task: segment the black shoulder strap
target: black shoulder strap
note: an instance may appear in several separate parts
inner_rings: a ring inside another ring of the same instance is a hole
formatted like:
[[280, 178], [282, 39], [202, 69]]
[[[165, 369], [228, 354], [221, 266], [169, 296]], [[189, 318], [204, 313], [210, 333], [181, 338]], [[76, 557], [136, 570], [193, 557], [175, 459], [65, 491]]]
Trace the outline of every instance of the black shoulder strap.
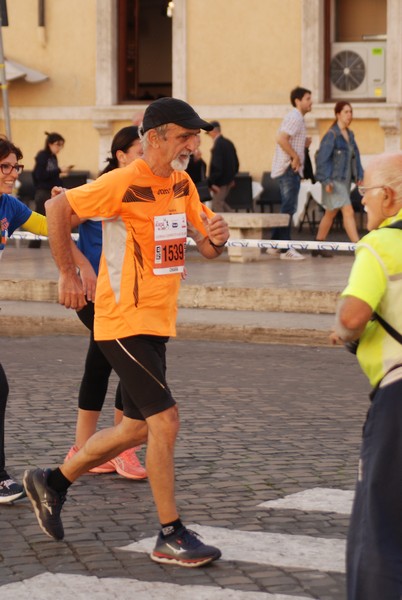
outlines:
[[402, 219], [384, 227], [385, 228], [389, 228], [402, 229]]
[[[398, 343], [402, 344], [402, 335], [397, 331], [386, 321], [377, 313], [374, 311], [372, 320], [377, 320], [389, 335], [395, 339]], [[401, 229], [402, 231], [402, 219], [397, 221], [383, 228], [388, 228]]]
[[402, 335], [396, 330], [386, 321], [377, 313], [375, 311], [373, 314], [372, 320], [377, 320], [389, 335], [395, 339], [398, 343], [402, 344]]

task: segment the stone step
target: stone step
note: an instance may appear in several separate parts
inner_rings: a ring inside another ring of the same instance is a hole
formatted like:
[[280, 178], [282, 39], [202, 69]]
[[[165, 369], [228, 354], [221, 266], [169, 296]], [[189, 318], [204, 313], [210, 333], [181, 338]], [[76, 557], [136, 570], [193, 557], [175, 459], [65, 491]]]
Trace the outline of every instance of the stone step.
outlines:
[[[333, 320], [333, 315], [325, 314], [283, 313], [264, 311], [195, 309], [183, 308], [178, 311], [177, 334], [180, 339], [204, 339], [226, 341], [240, 341], [258, 343], [291, 344], [320, 346], [329, 344], [329, 335]], [[54, 302], [27, 302], [1, 301], [0, 326], [3, 337], [22, 337], [40, 335], [88, 335], [88, 331], [78, 318], [75, 311], [66, 309]]]
[[[186, 284], [181, 287], [179, 298], [179, 308], [219, 309], [230, 310], [281, 312], [290, 313], [334, 314], [339, 292], [330, 290], [315, 290], [280, 288], [253, 288], [200, 284], [192, 285]], [[20, 301], [57, 303], [57, 281], [42, 279], [9, 279], [3, 281], [0, 293], [0, 301]]]

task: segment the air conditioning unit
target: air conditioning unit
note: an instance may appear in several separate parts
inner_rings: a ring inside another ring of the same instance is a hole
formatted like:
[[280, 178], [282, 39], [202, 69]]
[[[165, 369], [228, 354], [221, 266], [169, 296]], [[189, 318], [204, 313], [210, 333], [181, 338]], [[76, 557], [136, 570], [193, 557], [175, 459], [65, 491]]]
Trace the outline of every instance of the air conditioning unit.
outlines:
[[386, 42], [372, 42], [333, 43], [331, 50], [330, 77], [331, 85], [331, 98], [336, 99], [349, 99], [353, 98], [364, 99], [386, 99], [386, 72], [385, 68]]

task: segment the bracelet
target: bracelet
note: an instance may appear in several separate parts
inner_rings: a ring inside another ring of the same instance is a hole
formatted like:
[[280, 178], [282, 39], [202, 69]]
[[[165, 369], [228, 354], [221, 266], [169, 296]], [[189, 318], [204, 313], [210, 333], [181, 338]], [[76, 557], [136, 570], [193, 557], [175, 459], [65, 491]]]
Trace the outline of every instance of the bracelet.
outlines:
[[220, 249], [224, 247], [226, 245], [227, 241], [227, 240], [222, 244], [218, 245], [212, 242], [210, 238], [208, 238], [209, 242], [209, 243], [212, 247], [216, 249]]

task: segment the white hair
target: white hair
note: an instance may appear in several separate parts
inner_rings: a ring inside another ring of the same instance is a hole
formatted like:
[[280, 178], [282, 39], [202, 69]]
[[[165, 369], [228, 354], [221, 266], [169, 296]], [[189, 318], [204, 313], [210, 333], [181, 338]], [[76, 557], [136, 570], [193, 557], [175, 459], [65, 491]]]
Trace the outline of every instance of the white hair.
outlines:
[[395, 153], [384, 153], [372, 159], [368, 166], [372, 173], [376, 183], [389, 187], [395, 191], [398, 203], [402, 201], [402, 152], [397, 152]]
[[[143, 124], [142, 122], [138, 129], [139, 137], [141, 141], [144, 153], [147, 148], [148, 148], [149, 144], [149, 135], [150, 129], [143, 133]], [[156, 130], [158, 136], [162, 138], [165, 138], [166, 133], [168, 125], [169, 124], [164, 124], [154, 128], [152, 128]]]

